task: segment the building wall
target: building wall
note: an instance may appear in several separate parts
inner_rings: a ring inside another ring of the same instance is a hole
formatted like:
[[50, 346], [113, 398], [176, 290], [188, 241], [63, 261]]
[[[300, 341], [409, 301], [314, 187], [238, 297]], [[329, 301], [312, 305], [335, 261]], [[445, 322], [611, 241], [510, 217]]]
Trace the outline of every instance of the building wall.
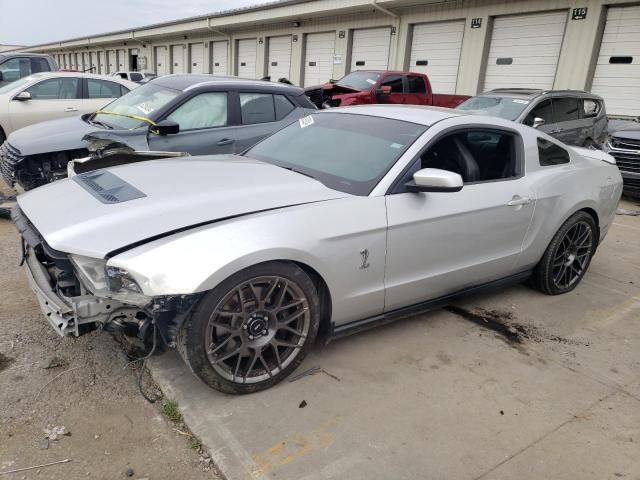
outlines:
[[[105, 50], [138, 48], [138, 59], [146, 60], [147, 70], [154, 70], [156, 47], [185, 44], [183, 64], [188, 65], [187, 45], [202, 42], [205, 48], [204, 71], [210, 72], [210, 41], [228, 40], [227, 74], [237, 74], [237, 40], [255, 37], [257, 43], [256, 78], [262, 78], [267, 70], [267, 37], [283, 35], [293, 35], [290, 81], [299, 85], [304, 77], [304, 40], [306, 34], [317, 32], [335, 32], [335, 59], [332, 78], [339, 78], [349, 71], [349, 52], [354, 29], [378, 27], [393, 27], [389, 56], [389, 69], [404, 69], [409, 62], [412, 26], [416, 24], [454, 20], [465, 20], [465, 26], [455, 93], [472, 95], [478, 93], [481, 88], [494, 19], [498, 16], [551, 11], [567, 11], [568, 17], [553, 88], [589, 89], [593, 75], [595, 60], [598, 54], [607, 8], [611, 6], [633, 3], [626, 0], [454, 0], [446, 1], [422, 0], [377, 0], [383, 11], [376, 9], [370, 0], [317, 0], [309, 2], [295, 2], [278, 7], [244, 11], [228, 16], [191, 19], [171, 24], [140, 28], [134, 31], [120, 32], [43, 46], [31, 47], [27, 51], [40, 51], [54, 54], [60, 64], [64, 65], [63, 54], [92, 52], [94, 56], [100, 51], [104, 63]], [[587, 7], [587, 18], [580, 20], [571, 20], [571, 9]], [[472, 28], [472, 19], [481, 19], [481, 28]]]

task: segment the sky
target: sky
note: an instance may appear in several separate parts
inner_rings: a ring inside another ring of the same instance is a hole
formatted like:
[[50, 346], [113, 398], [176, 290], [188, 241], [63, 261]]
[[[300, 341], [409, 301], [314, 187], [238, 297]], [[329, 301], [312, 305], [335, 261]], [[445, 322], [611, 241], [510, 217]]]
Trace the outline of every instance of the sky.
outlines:
[[273, 0], [0, 0], [0, 44], [33, 45], [135, 27], [167, 21], [177, 20], [186, 17], [206, 14], [268, 2]]

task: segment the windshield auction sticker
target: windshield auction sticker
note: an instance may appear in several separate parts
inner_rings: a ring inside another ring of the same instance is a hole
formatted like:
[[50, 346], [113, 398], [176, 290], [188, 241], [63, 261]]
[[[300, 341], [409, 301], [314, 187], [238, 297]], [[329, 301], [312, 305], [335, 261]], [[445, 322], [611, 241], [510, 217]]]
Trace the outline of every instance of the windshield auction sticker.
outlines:
[[148, 115], [154, 111], [154, 110], [151, 106], [146, 103], [143, 103], [137, 106], [137, 107], [140, 111], [146, 115]]
[[514, 103], [525, 104], [525, 105], [530, 103], [530, 101], [519, 99], [512, 99], [513, 104]]
[[309, 115], [309, 116], [301, 118], [299, 120], [300, 127], [303, 128], [307, 127], [315, 123], [314, 122], [312, 115]]

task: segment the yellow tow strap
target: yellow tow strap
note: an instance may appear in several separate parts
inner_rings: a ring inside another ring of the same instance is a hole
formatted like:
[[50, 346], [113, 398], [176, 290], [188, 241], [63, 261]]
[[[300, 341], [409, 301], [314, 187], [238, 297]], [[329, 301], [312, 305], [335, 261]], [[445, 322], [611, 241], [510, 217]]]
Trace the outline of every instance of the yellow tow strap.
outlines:
[[157, 126], [157, 123], [145, 117], [136, 115], [118, 113], [116, 112], [112, 112], [100, 110], [98, 110], [94, 113], [97, 115], [100, 114], [120, 116], [148, 123], [153, 126]]

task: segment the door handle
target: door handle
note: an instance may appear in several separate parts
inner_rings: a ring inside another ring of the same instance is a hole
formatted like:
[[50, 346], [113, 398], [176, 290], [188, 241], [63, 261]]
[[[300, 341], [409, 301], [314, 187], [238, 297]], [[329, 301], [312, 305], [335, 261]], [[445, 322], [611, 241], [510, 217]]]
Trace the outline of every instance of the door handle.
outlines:
[[556, 129], [549, 132], [552, 134], [555, 134], [560, 133], [564, 130], [561, 128]]
[[531, 199], [528, 197], [522, 197], [518, 195], [513, 195], [512, 200], [507, 203], [508, 206], [519, 206], [526, 205], [530, 203], [531, 203]]
[[234, 140], [232, 139], [226, 138], [220, 140], [215, 144], [218, 146], [225, 146], [234, 143]]
[[66, 107], [64, 110], [64, 112], [77, 112], [78, 110], [77, 108], [73, 107]]

